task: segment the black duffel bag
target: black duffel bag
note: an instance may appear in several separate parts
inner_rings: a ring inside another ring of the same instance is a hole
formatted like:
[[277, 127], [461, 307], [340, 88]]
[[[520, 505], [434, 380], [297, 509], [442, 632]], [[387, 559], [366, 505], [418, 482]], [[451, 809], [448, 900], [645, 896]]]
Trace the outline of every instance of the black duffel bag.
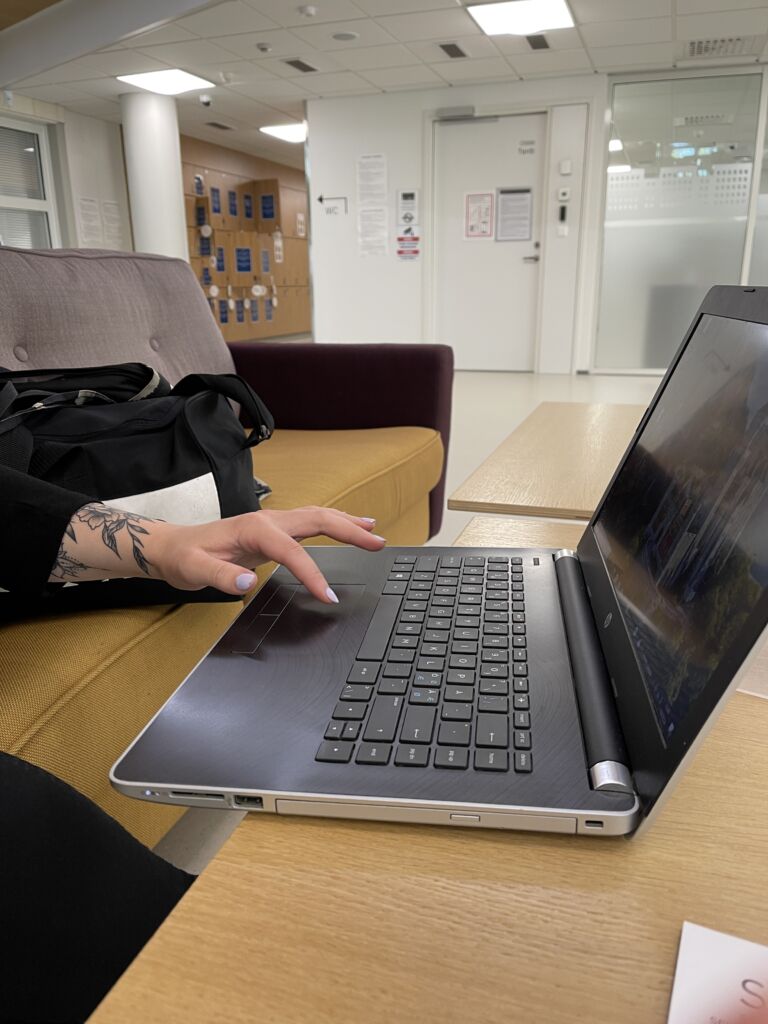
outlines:
[[[250, 448], [271, 436], [274, 425], [270, 412], [248, 384], [235, 374], [192, 374], [173, 387], [152, 368], [139, 362], [68, 370], [0, 371], [0, 463], [64, 488], [85, 494], [123, 510], [176, 523], [196, 524], [260, 509], [259, 497], [269, 490], [253, 476]], [[77, 598], [67, 594], [67, 604], [91, 605], [93, 587], [99, 588], [98, 604], [152, 603], [171, 600], [231, 600], [217, 591], [181, 592], [161, 582], [146, 580], [115, 580], [108, 583], [68, 585], [65, 589], [79, 591]], [[247, 437], [230, 402], [237, 402], [254, 428]], [[55, 595], [62, 585], [54, 586], [49, 595]]]

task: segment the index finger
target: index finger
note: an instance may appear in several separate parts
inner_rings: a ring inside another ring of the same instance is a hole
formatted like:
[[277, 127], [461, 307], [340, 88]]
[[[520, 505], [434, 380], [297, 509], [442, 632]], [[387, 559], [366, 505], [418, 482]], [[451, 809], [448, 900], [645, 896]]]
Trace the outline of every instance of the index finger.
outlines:
[[283, 531], [270, 526], [259, 535], [258, 549], [270, 559], [286, 567], [307, 589], [311, 594], [324, 603], [338, 603], [338, 598], [330, 587], [324, 575], [313, 559], [299, 543]]

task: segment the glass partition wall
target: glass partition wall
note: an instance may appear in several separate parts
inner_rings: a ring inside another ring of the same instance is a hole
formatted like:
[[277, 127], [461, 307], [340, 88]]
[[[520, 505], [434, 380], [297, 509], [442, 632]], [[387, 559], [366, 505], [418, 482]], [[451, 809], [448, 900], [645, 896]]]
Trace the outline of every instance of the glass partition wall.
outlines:
[[0, 123], [0, 245], [27, 248], [48, 248], [57, 243], [53, 203], [50, 193], [47, 153], [45, 146], [44, 130], [32, 126], [28, 127], [2, 119]]
[[[761, 73], [753, 73], [615, 83], [613, 87], [611, 134], [608, 154], [599, 316], [594, 362], [594, 369], [627, 371], [660, 370], [667, 366], [704, 295], [712, 284], [739, 283], [742, 275], [763, 78]], [[755, 226], [752, 272], [768, 285], [768, 182], [764, 178], [760, 198], [764, 203], [762, 219]]]

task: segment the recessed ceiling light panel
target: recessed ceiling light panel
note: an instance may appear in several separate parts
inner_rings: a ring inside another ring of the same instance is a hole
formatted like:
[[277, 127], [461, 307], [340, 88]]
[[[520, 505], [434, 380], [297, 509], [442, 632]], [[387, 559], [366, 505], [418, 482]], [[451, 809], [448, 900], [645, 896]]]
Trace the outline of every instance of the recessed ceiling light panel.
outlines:
[[264, 133], [284, 141], [294, 143], [302, 143], [306, 140], [307, 134], [307, 126], [305, 122], [280, 125], [268, 126], [263, 126], [259, 130]]
[[565, 0], [507, 0], [507, 2], [474, 4], [466, 8], [486, 35], [532, 35], [555, 29], [572, 27], [574, 23]]
[[158, 71], [120, 76], [116, 76], [117, 80], [157, 94], [170, 95], [175, 95], [199, 89], [215, 87], [214, 83], [199, 77], [178, 69], [169, 69]]
[[351, 31], [341, 31], [339, 32], [333, 33], [332, 38], [337, 41], [344, 42], [351, 42], [360, 38], [359, 33]]

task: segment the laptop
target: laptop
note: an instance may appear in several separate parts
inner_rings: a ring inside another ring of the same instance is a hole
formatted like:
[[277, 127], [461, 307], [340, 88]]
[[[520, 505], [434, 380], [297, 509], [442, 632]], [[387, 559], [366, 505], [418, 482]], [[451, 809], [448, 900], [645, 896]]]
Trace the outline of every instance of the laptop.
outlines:
[[722, 286], [709, 291], [575, 551], [546, 549], [390, 548], [376, 553], [326, 546], [311, 551], [340, 599], [339, 606], [320, 605], [285, 568], [277, 571], [115, 764], [109, 778], [118, 791], [147, 801], [272, 813], [610, 836], [638, 833], [658, 810], [768, 631], [768, 289]]

